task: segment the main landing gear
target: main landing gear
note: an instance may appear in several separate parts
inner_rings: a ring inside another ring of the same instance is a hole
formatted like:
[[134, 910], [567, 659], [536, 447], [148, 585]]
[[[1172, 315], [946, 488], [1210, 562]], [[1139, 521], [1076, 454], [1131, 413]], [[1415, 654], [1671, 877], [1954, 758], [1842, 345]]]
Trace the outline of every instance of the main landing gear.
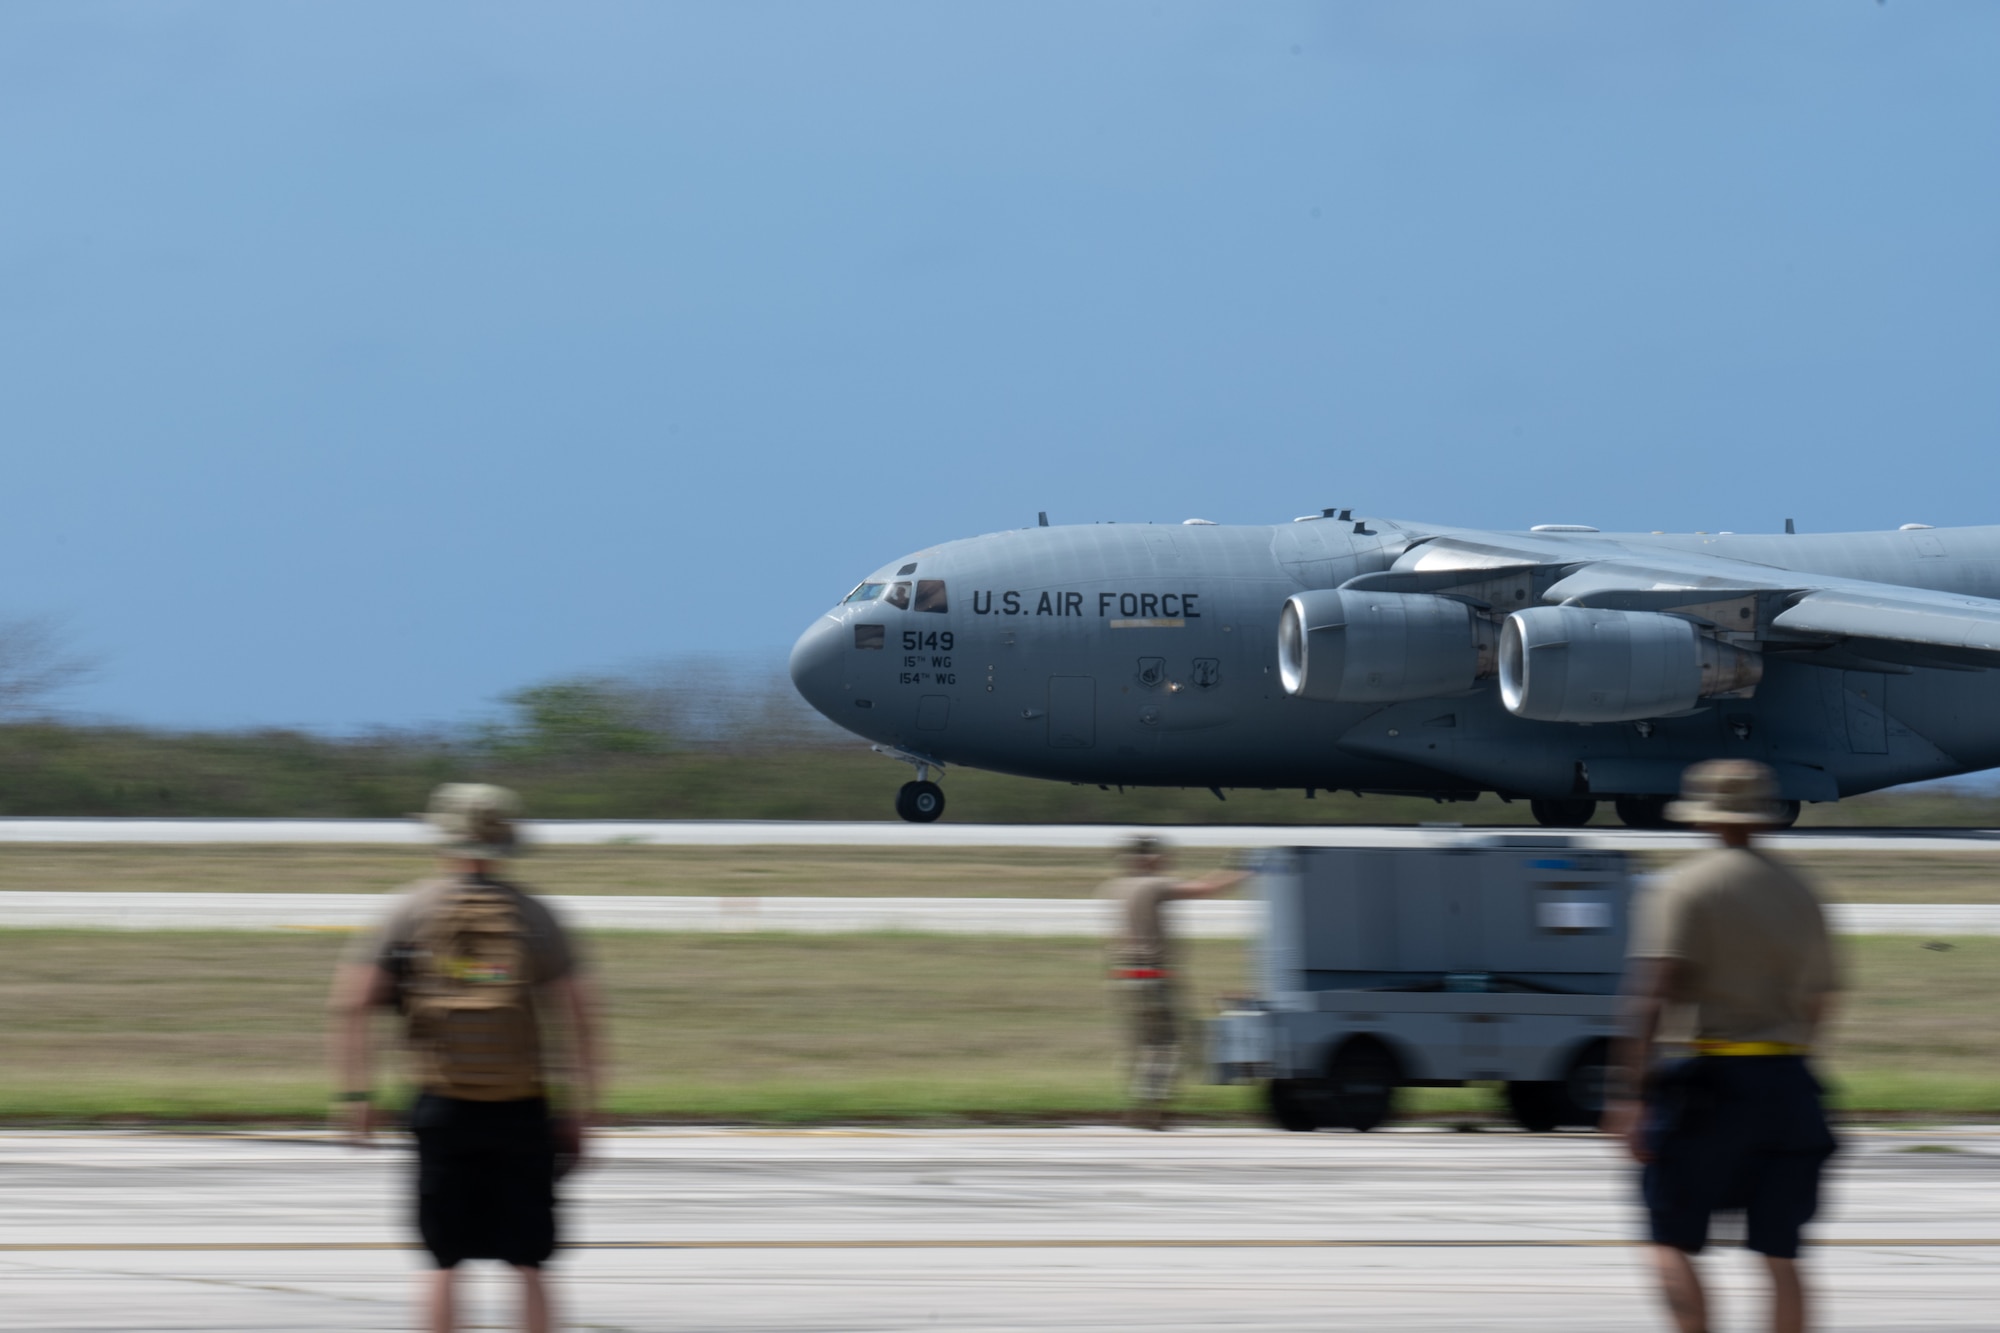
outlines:
[[938, 784], [925, 780], [907, 782], [899, 789], [895, 799], [895, 812], [904, 820], [917, 823], [935, 822], [945, 809], [945, 796]]
[[[1667, 818], [1666, 810], [1673, 798], [1658, 795], [1616, 797], [1612, 803], [1619, 819], [1628, 829], [1659, 830], [1679, 827]], [[1581, 828], [1589, 824], [1595, 812], [1597, 802], [1588, 798], [1536, 799], [1529, 801], [1531, 813], [1540, 826], [1552, 828]], [[1773, 827], [1790, 828], [1799, 817], [1800, 803], [1796, 801], [1779, 801]]]
[[[1672, 798], [1662, 796], [1618, 797], [1615, 806], [1621, 821], [1629, 827], [1637, 829], [1667, 829], [1681, 827], [1667, 817], [1666, 810]], [[1801, 807], [1799, 801], [1776, 802], [1776, 814], [1770, 827], [1789, 828], [1797, 821]]]
[[1535, 799], [1530, 801], [1530, 810], [1538, 825], [1551, 828], [1581, 828], [1589, 824], [1595, 813], [1597, 802], [1588, 798], [1572, 799]]
[[1667, 818], [1666, 808], [1671, 798], [1663, 796], [1626, 796], [1615, 799], [1614, 806], [1620, 820], [1629, 828], [1651, 830], [1677, 827]]

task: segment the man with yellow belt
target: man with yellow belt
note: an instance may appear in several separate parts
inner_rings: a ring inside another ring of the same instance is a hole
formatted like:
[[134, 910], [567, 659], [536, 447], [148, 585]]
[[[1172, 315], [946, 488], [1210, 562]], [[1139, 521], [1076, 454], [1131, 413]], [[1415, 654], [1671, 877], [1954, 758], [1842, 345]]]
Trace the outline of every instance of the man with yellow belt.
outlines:
[[1195, 881], [1177, 881], [1169, 875], [1171, 860], [1160, 838], [1139, 835], [1126, 846], [1123, 875], [1102, 886], [1099, 895], [1111, 901], [1115, 915], [1108, 960], [1111, 983], [1126, 1008], [1131, 1066], [1129, 1123], [1139, 1128], [1163, 1130], [1180, 1067], [1182, 1027], [1171, 937], [1167, 928], [1165, 908], [1170, 902], [1215, 896], [1230, 890], [1247, 877], [1247, 872], [1225, 871]]
[[[1808, 1323], [1797, 1258], [1802, 1227], [1817, 1212], [1820, 1175], [1835, 1145], [1807, 1057], [1824, 1026], [1838, 975], [1821, 905], [1802, 877], [1755, 845], [1754, 834], [1778, 824], [1777, 787], [1770, 769], [1746, 760], [1718, 760], [1691, 766], [1668, 817], [1713, 834], [1722, 847], [1683, 863], [1640, 901], [1633, 937], [1628, 1035], [1620, 1065], [1628, 1081], [1644, 1072], [1643, 1103], [1628, 1085], [1609, 1104], [1606, 1121], [1640, 1163], [1656, 1273], [1680, 1333], [1708, 1333], [1706, 1298], [1692, 1257], [1704, 1249], [1713, 1212], [1744, 1210], [1746, 1247], [1763, 1255], [1774, 1291], [1770, 1325], [1774, 1333], [1802, 1333]], [[1687, 1055], [1655, 1062], [1655, 1042], [1685, 1046]]]

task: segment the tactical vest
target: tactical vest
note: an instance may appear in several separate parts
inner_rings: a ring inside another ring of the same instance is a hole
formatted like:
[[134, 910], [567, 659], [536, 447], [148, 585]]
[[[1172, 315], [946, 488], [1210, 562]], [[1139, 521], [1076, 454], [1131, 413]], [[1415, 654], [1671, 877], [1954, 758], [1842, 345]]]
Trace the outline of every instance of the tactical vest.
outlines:
[[417, 1081], [426, 1092], [480, 1102], [518, 1100], [543, 1094], [540, 1039], [532, 989], [531, 958], [525, 921], [515, 894], [500, 884], [470, 879], [457, 883], [415, 927], [406, 1012]]

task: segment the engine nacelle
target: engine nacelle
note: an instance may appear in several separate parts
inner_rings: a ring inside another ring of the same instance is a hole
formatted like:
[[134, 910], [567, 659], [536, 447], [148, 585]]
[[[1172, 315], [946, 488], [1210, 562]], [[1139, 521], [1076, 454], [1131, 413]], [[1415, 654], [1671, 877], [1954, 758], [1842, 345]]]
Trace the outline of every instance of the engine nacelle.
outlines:
[[1587, 723], [1640, 720], [1691, 710], [1702, 698], [1751, 692], [1762, 677], [1762, 657], [1706, 635], [1688, 619], [1654, 612], [1629, 612], [1572, 606], [1534, 607], [1510, 615], [1501, 630], [1499, 660], [1501, 701], [1511, 713], [1534, 720]]
[[1466, 691], [1480, 676], [1493, 674], [1497, 644], [1496, 626], [1462, 602], [1436, 596], [1345, 590], [1321, 590], [1292, 595], [1282, 609], [1279, 630], [1279, 673], [1287, 694], [1308, 699], [1360, 703], [1397, 702]]

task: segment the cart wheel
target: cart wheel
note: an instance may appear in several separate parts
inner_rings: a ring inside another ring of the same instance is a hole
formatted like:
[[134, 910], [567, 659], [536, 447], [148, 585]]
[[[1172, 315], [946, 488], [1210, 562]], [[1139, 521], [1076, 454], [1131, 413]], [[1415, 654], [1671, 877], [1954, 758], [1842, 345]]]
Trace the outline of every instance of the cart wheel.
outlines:
[[1309, 1133], [1321, 1127], [1316, 1104], [1324, 1099], [1313, 1095], [1315, 1091], [1305, 1079], [1272, 1079], [1266, 1084], [1265, 1095], [1267, 1111], [1276, 1125], [1286, 1131]]
[[1557, 1129], [1562, 1119], [1560, 1104], [1563, 1100], [1562, 1083], [1549, 1081], [1509, 1081], [1504, 1088], [1510, 1115], [1523, 1130], [1533, 1133], [1547, 1133]]
[[1573, 1058], [1561, 1083], [1557, 1085], [1562, 1094], [1559, 1110], [1562, 1124], [1579, 1128], [1595, 1129], [1603, 1118], [1612, 1071], [1610, 1043], [1602, 1037], [1583, 1043]]
[[1565, 1127], [1595, 1128], [1602, 1118], [1609, 1072], [1610, 1051], [1608, 1042], [1600, 1038], [1581, 1044], [1561, 1080], [1508, 1082], [1506, 1092], [1510, 1114], [1523, 1129], [1541, 1134]]
[[1400, 1074], [1394, 1055], [1380, 1042], [1366, 1037], [1353, 1039], [1342, 1046], [1329, 1063], [1325, 1097], [1325, 1120], [1330, 1126], [1365, 1132], [1377, 1127], [1391, 1115]]

